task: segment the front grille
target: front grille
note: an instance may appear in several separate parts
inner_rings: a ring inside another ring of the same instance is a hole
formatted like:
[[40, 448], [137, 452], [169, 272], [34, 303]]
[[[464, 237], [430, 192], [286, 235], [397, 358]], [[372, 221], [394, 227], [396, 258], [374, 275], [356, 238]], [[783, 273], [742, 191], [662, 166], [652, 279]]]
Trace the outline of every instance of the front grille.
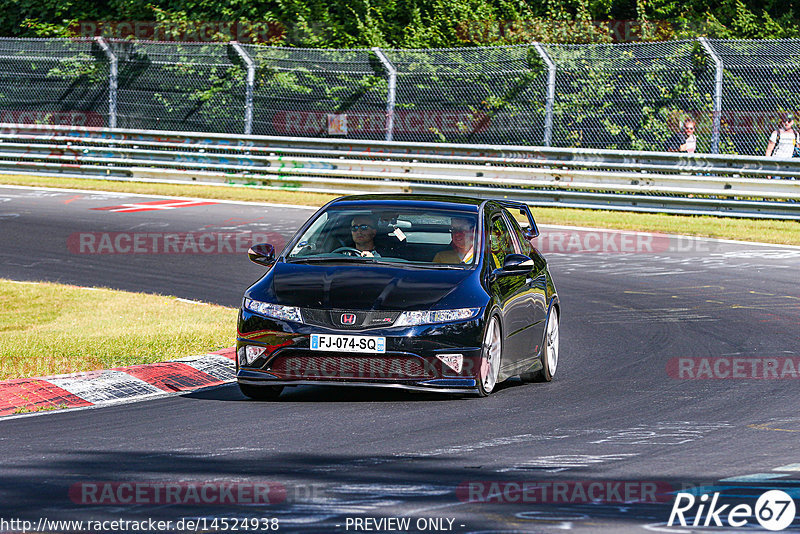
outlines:
[[371, 328], [387, 327], [392, 325], [400, 315], [400, 312], [394, 311], [362, 311], [340, 310], [329, 310], [309, 309], [303, 308], [301, 312], [304, 320], [307, 324], [343, 330], [361, 330]]
[[269, 371], [282, 379], [292, 380], [315, 379], [349, 379], [372, 380], [399, 380], [431, 378], [435, 376], [435, 369], [424, 360], [411, 356], [353, 356], [349, 354], [332, 353], [324, 355], [290, 354], [278, 355], [271, 363]]

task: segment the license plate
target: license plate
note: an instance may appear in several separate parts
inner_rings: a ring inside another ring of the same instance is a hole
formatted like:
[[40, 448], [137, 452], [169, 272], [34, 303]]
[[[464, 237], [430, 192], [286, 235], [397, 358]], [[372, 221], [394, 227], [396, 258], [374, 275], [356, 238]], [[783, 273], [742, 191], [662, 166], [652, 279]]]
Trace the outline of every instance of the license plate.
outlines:
[[385, 353], [385, 337], [343, 335], [311, 334], [311, 350], [328, 351], [339, 351], [369, 353]]

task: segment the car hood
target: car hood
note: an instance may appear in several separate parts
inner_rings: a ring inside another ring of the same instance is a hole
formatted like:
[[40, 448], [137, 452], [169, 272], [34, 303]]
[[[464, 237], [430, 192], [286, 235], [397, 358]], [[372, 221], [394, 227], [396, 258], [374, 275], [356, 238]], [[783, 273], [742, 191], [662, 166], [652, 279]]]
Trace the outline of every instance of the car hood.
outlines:
[[317, 265], [277, 263], [263, 278], [249, 289], [246, 297], [288, 306], [311, 308], [367, 310], [411, 310], [428, 309], [451, 294], [469, 277], [475, 274], [475, 270], [453, 269], [425, 269], [379, 265]]

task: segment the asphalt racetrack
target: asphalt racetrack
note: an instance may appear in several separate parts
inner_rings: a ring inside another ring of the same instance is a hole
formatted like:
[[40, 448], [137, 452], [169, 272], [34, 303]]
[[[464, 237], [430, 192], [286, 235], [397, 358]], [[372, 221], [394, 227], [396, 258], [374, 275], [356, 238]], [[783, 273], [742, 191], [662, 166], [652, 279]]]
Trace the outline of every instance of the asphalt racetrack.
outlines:
[[[561, 356], [555, 381], [545, 385], [507, 381], [488, 399], [454, 398], [409, 392], [327, 387], [288, 388], [277, 403], [247, 401], [233, 384], [193, 393], [95, 409], [54, 412], [0, 420], [0, 518], [7, 520], [137, 520], [172, 521], [169, 531], [192, 531], [178, 520], [206, 521], [193, 530], [231, 531], [232, 521], [255, 520], [288, 532], [680, 532], [720, 531], [699, 507], [701, 494], [730, 505], [719, 517], [727, 524], [733, 504], [754, 505], [767, 489], [779, 489], [800, 500], [800, 395], [797, 366], [800, 362], [800, 249], [607, 232], [546, 228], [537, 245], [548, 257], [562, 302]], [[152, 197], [2, 187], [0, 191], [0, 277], [146, 291], [238, 307], [243, 290], [264, 272], [237, 249], [237, 236], [261, 233], [274, 240], [285, 239], [314, 211], [261, 205], [186, 203]], [[698, 497], [692, 508], [685, 499], [687, 529], [667, 525], [678, 491]], [[179, 252], [160, 241], [169, 233], [193, 233], [198, 248]], [[730, 530], [762, 529], [752, 514], [743, 528]]]

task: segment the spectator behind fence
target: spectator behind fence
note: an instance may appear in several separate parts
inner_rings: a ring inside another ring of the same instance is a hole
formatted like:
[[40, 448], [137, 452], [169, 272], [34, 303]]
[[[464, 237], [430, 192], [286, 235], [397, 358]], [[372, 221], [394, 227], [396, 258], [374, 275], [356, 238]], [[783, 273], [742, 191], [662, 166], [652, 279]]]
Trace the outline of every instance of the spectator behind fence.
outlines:
[[781, 116], [780, 121], [775, 130], [771, 133], [765, 154], [765, 156], [777, 159], [787, 159], [793, 157], [798, 141], [798, 134], [793, 128], [793, 116], [790, 112]]
[[666, 145], [666, 150], [672, 152], [679, 152], [694, 153], [696, 150], [697, 139], [695, 133], [696, 125], [693, 119], [688, 118], [684, 121], [682, 130], [674, 134], [668, 141]]

